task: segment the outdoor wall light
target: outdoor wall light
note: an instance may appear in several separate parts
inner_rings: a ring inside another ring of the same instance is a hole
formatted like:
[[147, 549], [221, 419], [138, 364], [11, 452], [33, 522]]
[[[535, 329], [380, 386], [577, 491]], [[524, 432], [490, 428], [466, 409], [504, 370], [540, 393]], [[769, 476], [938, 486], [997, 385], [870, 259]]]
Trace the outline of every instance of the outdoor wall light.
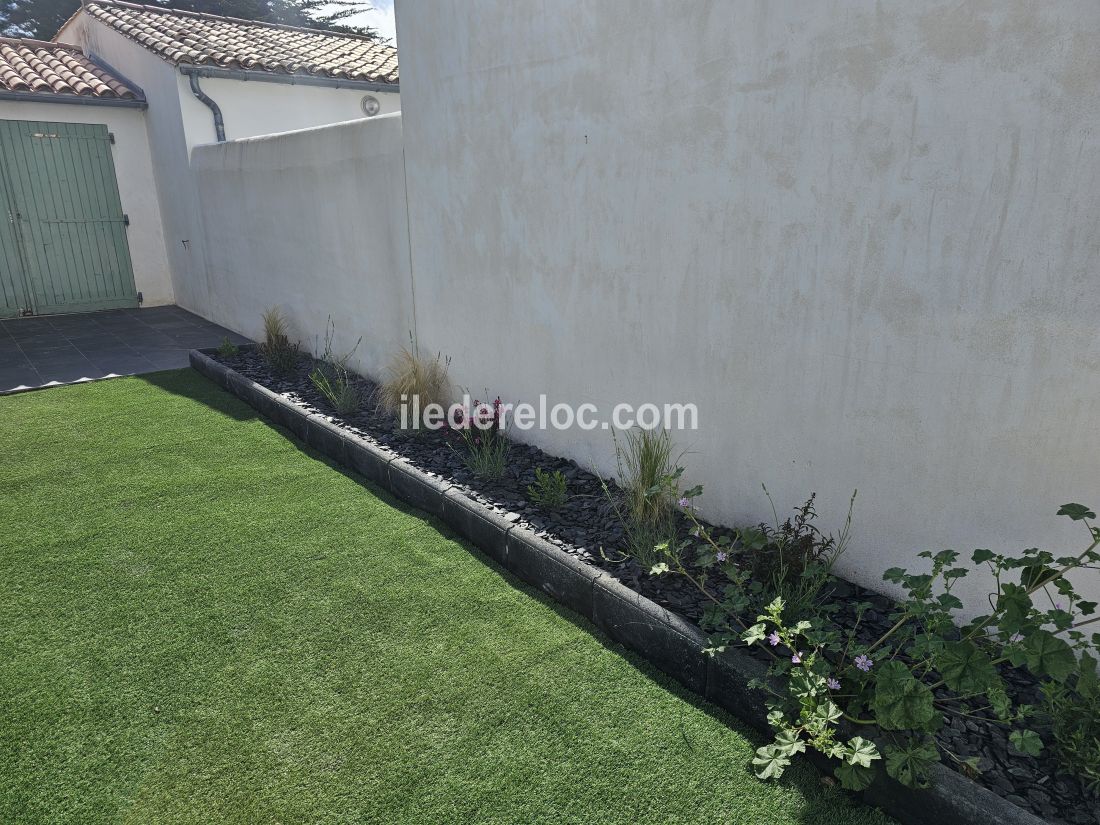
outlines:
[[373, 117], [379, 113], [381, 106], [380, 101], [375, 97], [371, 95], [366, 95], [362, 98], [361, 105], [362, 110], [367, 117]]

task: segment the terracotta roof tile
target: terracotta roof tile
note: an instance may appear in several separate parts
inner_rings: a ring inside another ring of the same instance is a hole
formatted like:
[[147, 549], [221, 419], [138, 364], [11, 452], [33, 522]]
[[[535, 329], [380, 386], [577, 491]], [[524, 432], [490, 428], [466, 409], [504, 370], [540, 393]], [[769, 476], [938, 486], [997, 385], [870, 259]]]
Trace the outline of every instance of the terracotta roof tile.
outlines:
[[392, 84], [399, 83], [397, 51], [393, 46], [360, 36], [249, 21], [227, 17], [126, 3], [100, 1], [84, 6], [87, 13], [174, 64], [210, 65], [222, 68], [255, 70], [284, 74], [300, 74]]
[[31, 94], [47, 94], [129, 100], [140, 99], [137, 92], [93, 62], [77, 47], [63, 44], [25, 39], [0, 38], [0, 91]]

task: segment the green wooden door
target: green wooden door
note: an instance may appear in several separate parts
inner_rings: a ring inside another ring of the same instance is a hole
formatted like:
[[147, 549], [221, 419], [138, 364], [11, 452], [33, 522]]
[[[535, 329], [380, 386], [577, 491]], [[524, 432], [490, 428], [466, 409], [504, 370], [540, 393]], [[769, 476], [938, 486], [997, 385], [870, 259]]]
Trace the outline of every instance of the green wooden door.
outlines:
[[0, 301], [0, 315], [61, 313], [138, 306], [137, 297], [111, 149], [111, 140], [106, 125], [0, 120], [0, 166], [7, 228], [0, 231]]

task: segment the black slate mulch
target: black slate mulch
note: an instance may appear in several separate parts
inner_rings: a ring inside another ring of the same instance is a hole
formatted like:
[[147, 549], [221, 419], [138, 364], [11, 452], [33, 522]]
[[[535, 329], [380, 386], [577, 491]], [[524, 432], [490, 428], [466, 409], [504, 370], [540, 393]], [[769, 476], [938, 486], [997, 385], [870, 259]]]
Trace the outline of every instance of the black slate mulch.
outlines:
[[[421, 469], [460, 486], [474, 499], [516, 520], [562, 550], [597, 567], [662, 606], [698, 623], [707, 601], [692, 584], [679, 577], [653, 577], [619, 551], [625, 535], [599, 477], [568, 459], [552, 456], [535, 447], [512, 442], [505, 477], [492, 481], [477, 478], [467, 467], [454, 436], [441, 432], [411, 434], [400, 430], [394, 418], [366, 402], [359, 413], [343, 418], [337, 415], [309, 381], [308, 363], [290, 375], [274, 374], [256, 350], [242, 349], [237, 355], [213, 357], [252, 380], [400, 455]], [[981, 774], [973, 779], [1011, 802], [1051, 822], [1078, 825], [1100, 825], [1100, 804], [1087, 796], [1077, 779], [1060, 773], [1056, 762], [1048, 755], [1036, 758], [1015, 753], [1008, 744], [1008, 730], [991, 720], [963, 718], [947, 714], [948, 724], [936, 735], [947, 766], [958, 767], [947, 751], [961, 758], [980, 757]], [[893, 602], [887, 597], [840, 579], [835, 596], [842, 608], [833, 618], [842, 626], [855, 624], [855, 604], [863, 600], [873, 605], [860, 622], [859, 635], [869, 643], [888, 630]], [[560, 470], [568, 481], [569, 500], [563, 507], [549, 512], [533, 504], [527, 499], [527, 487], [535, 481], [534, 470], [540, 467], [549, 472]], [[1038, 704], [1036, 680], [1023, 670], [1001, 666], [1002, 675], [1017, 701]], [[374, 398], [377, 385], [366, 379], [358, 379], [364, 399]], [[616, 495], [614, 480], [607, 481], [609, 489]]]

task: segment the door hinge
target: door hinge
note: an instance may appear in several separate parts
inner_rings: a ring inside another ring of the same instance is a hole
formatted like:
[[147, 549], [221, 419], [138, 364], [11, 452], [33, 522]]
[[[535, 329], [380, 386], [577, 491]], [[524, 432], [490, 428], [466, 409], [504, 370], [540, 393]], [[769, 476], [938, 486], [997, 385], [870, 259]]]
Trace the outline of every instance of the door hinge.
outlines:
[[143, 294], [140, 290], [137, 293], [137, 301], [139, 305], [143, 304]]
[[113, 146], [115, 143], [115, 136], [113, 132], [108, 132], [108, 137], [109, 141]]
[[124, 225], [128, 227], [130, 224], [130, 220], [128, 214], [124, 213], [123, 216], [123, 221]]

